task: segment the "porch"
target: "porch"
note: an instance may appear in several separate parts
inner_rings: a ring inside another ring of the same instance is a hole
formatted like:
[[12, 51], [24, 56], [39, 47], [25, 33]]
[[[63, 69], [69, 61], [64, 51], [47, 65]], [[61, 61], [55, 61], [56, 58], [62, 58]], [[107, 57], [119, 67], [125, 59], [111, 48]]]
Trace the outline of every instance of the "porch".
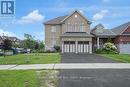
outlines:
[[[115, 38], [113, 37], [94, 37], [92, 41], [93, 43], [92, 47], [93, 45], [93, 51], [97, 50], [95, 49], [103, 48], [103, 45], [110, 40], [112, 40], [109, 42], [115, 43]], [[108, 41], [108, 39], [109, 39], [109, 40]]]

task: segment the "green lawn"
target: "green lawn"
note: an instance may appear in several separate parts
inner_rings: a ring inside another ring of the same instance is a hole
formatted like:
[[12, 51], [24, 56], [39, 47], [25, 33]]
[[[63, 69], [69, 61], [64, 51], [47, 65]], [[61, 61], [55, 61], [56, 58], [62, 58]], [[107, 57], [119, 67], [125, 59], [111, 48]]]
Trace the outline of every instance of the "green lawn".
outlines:
[[0, 58], [0, 65], [5, 64], [42, 64], [55, 63], [59, 63], [60, 61], [60, 54], [56, 53], [36, 53], [38, 54], [34, 53], [36, 54], [21, 54], [10, 56], [3, 57], [2, 55]]
[[108, 58], [110, 58], [117, 61], [126, 63], [130, 63], [130, 55], [128, 54], [102, 54], [100, 55]]
[[[48, 75], [49, 77], [50, 75], [54, 77], [59, 75], [57, 74], [59, 73], [54, 73], [57, 71], [51, 70], [42, 70], [38, 71], [30, 70], [24, 71], [18, 70], [20, 71], [0, 71], [0, 87], [51, 87], [49, 86], [53, 87], [57, 87], [58, 81], [58, 79], [56, 78], [48, 79]], [[49, 84], [50, 86], [47, 85]], [[51, 86], [52, 85], [54, 86]]]

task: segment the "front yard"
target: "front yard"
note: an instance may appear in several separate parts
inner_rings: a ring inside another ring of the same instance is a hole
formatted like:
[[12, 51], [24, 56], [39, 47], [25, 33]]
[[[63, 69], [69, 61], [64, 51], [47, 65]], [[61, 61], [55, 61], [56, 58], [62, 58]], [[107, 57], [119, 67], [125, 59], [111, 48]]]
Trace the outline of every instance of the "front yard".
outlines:
[[57, 87], [58, 81], [58, 77], [57, 79], [58, 73], [58, 71], [52, 70], [41, 70], [39, 71], [30, 70], [26, 71], [0, 71], [0, 87]]
[[114, 60], [125, 63], [130, 63], [130, 55], [128, 54], [100, 54], [100, 55]]
[[55, 63], [59, 63], [60, 61], [60, 54], [58, 53], [36, 53], [32, 54], [21, 54], [10, 56], [3, 57], [2, 55], [0, 58], [0, 65], [5, 64], [42, 64]]

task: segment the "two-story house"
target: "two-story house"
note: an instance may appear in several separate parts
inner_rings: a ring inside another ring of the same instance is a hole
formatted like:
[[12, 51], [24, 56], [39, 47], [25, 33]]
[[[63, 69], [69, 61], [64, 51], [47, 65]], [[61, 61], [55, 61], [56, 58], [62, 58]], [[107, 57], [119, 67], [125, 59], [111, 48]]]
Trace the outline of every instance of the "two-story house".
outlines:
[[61, 46], [62, 50], [62, 53], [69, 53], [67, 52], [76, 53], [81, 53], [83, 52], [88, 53], [92, 53], [92, 37], [93, 37], [90, 33], [90, 28], [91, 22], [84, 17], [79, 11], [74, 11], [72, 14], [56, 18], [49, 21], [45, 22], [45, 49], [51, 49], [55, 46], [53, 45], [57, 45]]
[[[105, 42], [106, 42], [108, 38], [111, 38], [113, 42], [118, 48], [119, 52], [124, 53], [130, 53], [130, 22], [124, 24], [112, 29], [105, 29], [103, 25], [101, 24], [100, 24], [96, 26], [92, 29], [90, 29], [91, 23], [88, 19], [81, 14], [78, 10], [77, 10], [72, 13], [73, 14], [58, 17], [48, 21], [44, 23], [45, 27], [45, 49], [48, 50], [53, 50], [54, 45], [59, 45], [61, 48], [62, 53], [90, 53], [94, 52], [95, 49], [102, 47]], [[127, 38], [124, 40], [121, 38]], [[121, 41], [123, 40], [123, 42]]]

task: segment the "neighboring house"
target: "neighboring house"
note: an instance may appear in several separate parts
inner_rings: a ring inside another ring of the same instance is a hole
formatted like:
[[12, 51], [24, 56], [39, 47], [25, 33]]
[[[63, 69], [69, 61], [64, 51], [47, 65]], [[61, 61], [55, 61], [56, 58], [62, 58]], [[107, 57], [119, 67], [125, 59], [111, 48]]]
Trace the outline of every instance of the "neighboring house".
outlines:
[[48, 21], [44, 23], [45, 25], [45, 49], [48, 50], [53, 50], [54, 45], [58, 45], [61, 47], [62, 53], [91, 53], [95, 51], [95, 49], [100, 48], [102, 47], [105, 42], [106, 42], [108, 38], [111, 38], [112, 42], [117, 46], [120, 53], [130, 53], [130, 22], [129, 22], [125, 24], [121, 25], [118, 27], [111, 29], [105, 29], [103, 25], [101, 24], [98, 25], [92, 29], [90, 29], [91, 22], [83, 16], [80, 12], [76, 10], [72, 14], [64, 16], [61, 16]]
[[20, 43], [20, 39], [19, 39], [16, 37], [12, 37], [4, 36], [0, 36], [0, 48], [1, 48], [4, 42], [3, 41], [4, 39], [8, 39], [14, 44], [15, 44], [19, 45]]

